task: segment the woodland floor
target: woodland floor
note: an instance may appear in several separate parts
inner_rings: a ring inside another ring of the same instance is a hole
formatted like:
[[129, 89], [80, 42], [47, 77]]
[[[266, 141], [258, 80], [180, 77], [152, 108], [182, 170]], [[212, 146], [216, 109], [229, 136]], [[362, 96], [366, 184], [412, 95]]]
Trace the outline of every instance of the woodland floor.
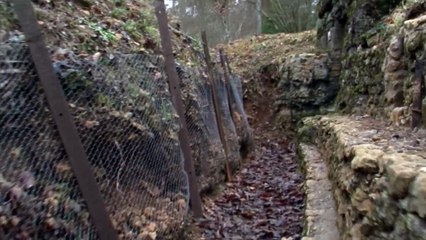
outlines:
[[[252, 160], [248, 160], [234, 176], [233, 181], [227, 182], [223, 190], [217, 196], [204, 198], [204, 218], [197, 220], [198, 231], [196, 239], [228, 239], [233, 240], [242, 239], [246, 240], [257, 239], [279, 240], [284, 239], [301, 239], [303, 228], [304, 205], [303, 176], [298, 167], [294, 150], [291, 143], [269, 122], [271, 114], [268, 110], [262, 112], [260, 107], [253, 105], [246, 109], [250, 116], [265, 116], [259, 119], [250, 118], [256, 141], [256, 157]], [[266, 106], [258, 103], [258, 106]]]

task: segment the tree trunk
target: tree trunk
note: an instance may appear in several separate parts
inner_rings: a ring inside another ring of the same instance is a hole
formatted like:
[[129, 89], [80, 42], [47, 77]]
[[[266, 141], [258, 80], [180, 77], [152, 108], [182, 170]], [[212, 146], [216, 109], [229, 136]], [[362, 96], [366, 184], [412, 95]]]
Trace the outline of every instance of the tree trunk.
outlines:
[[257, 23], [257, 33], [260, 34], [262, 33], [262, 0], [258, 0], [256, 1]]

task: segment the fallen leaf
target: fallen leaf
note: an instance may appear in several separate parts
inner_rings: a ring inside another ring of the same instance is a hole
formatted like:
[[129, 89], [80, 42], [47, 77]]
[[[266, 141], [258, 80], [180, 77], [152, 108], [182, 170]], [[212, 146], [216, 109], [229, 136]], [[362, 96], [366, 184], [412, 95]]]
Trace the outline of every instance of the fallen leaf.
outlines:
[[94, 126], [98, 126], [101, 124], [97, 121], [92, 121], [89, 120], [85, 121], [84, 125], [85, 127], [90, 129], [91, 128], [96, 127]]

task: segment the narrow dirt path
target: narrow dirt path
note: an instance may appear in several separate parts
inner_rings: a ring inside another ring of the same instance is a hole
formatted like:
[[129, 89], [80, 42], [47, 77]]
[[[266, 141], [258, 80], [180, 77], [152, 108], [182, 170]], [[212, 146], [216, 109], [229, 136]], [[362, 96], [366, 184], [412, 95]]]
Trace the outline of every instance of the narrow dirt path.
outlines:
[[233, 181], [227, 183], [225, 189], [218, 197], [205, 199], [205, 218], [198, 221], [198, 225], [201, 231], [202, 239], [226, 239], [235, 240], [242, 239], [246, 240], [257, 239], [279, 240], [284, 239], [300, 239], [303, 227], [304, 204], [303, 177], [298, 168], [295, 158], [295, 153], [289, 148], [289, 144], [279, 136], [266, 120], [254, 123], [257, 146], [257, 156], [254, 160], [247, 162], [235, 176]]

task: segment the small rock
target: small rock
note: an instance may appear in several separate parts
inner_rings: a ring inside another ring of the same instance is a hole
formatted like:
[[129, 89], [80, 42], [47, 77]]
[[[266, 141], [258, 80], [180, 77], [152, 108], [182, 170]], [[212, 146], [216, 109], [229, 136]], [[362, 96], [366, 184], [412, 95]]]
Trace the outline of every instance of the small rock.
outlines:
[[416, 51], [418, 48], [422, 47], [423, 43], [423, 32], [419, 31], [410, 31], [409, 34], [407, 34], [405, 42], [406, 47], [407, 51], [412, 52]]
[[411, 190], [410, 188], [410, 193], [412, 196], [413, 200], [414, 210], [417, 212], [420, 217], [425, 218], [426, 216], [426, 173], [421, 172], [417, 177], [413, 183]]
[[412, 237], [409, 239], [424, 239], [426, 235], [426, 224], [424, 219], [420, 219], [417, 215], [413, 214], [407, 214], [406, 218], [405, 219], [406, 227], [408, 228], [410, 237]]
[[391, 72], [386, 72], [384, 75], [385, 80], [390, 82], [395, 81], [402, 81], [407, 77], [408, 73], [406, 70], [397, 70], [399, 71]]
[[394, 59], [400, 59], [403, 53], [403, 41], [402, 37], [394, 36], [391, 40], [390, 44], [387, 50], [388, 50], [388, 54]]
[[377, 173], [379, 169], [378, 166], [378, 158], [379, 158], [383, 155], [383, 151], [379, 149], [377, 149], [377, 146], [369, 144], [364, 144], [362, 145], [354, 146], [352, 150], [352, 154], [354, 157], [351, 162], [351, 168], [357, 171], [360, 171], [366, 173]]
[[364, 192], [361, 188], [357, 188], [351, 198], [351, 200], [352, 204], [356, 206], [363, 202], [364, 200], [368, 199], [368, 197], [367, 193]]
[[374, 210], [375, 209], [375, 205], [373, 204], [371, 200], [367, 199], [365, 199], [365, 200], [361, 202], [362, 203], [358, 205], [357, 209], [362, 213], [366, 215], [371, 215], [371, 214]]
[[386, 63], [385, 70], [387, 72], [394, 72], [399, 69], [400, 69], [401, 65], [402, 67], [402, 62], [400, 61], [394, 60], [393, 58], [389, 58]]
[[410, 167], [403, 163], [397, 164], [389, 164], [386, 168], [386, 172], [389, 179], [389, 191], [393, 197], [400, 198], [401, 198], [405, 197], [408, 193], [409, 187], [412, 181], [413, 181], [417, 174], [416, 169], [412, 167]]

